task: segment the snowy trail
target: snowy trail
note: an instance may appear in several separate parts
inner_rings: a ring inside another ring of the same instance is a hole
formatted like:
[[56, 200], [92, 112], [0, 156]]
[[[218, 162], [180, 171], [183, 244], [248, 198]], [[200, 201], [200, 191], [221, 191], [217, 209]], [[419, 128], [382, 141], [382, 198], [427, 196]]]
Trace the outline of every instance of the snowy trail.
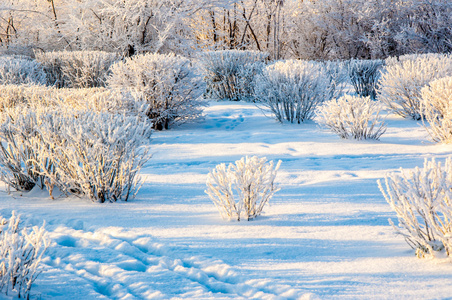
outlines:
[[[110, 227], [92, 232], [60, 226], [53, 231], [50, 236], [56, 243], [51, 247], [45, 262], [47, 268], [46, 273], [68, 273], [81, 279], [91, 287], [92, 296], [109, 299], [168, 299], [173, 297], [197, 299], [206, 298], [220, 298], [243, 299], [257, 298], [262, 299], [285, 299], [289, 297], [296, 298], [299, 292], [289, 287], [282, 287], [276, 284], [268, 284], [264, 287], [260, 287], [242, 278], [237, 271], [220, 261], [193, 256], [189, 257], [179, 257], [173, 253], [162, 244], [154, 242], [154, 238], [146, 234], [136, 234], [123, 229]], [[64, 295], [63, 299], [80, 299], [80, 294], [72, 296]]]

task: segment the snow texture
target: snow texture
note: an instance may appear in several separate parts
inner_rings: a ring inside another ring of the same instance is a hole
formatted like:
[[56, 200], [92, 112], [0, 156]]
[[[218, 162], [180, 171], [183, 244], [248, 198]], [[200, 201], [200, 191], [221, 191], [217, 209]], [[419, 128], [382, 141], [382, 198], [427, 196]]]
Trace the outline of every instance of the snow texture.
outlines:
[[[400, 236], [395, 235], [387, 220], [396, 216], [379, 191], [376, 181], [400, 167], [411, 169], [422, 164], [425, 158], [433, 157], [442, 162], [451, 154], [451, 146], [429, 143], [425, 129], [414, 121], [391, 115], [386, 118], [388, 129], [379, 141], [340, 140], [332, 133], [318, 130], [313, 121], [302, 125], [277, 123], [252, 104], [239, 102], [213, 102], [205, 111], [206, 116], [204, 122], [185, 124], [174, 130], [155, 132], [152, 137], [153, 158], [142, 168], [143, 186], [134, 201], [98, 204], [89, 200], [60, 197], [50, 200], [46, 192], [36, 188], [28, 193], [1, 193], [0, 214], [6, 218], [15, 210], [32, 225], [40, 226], [45, 219], [48, 236], [52, 241], [43, 258], [43, 271], [34, 283], [31, 293], [31, 299], [304, 299], [450, 299], [452, 271], [451, 265], [440, 260], [417, 259], [412, 250]], [[235, 162], [246, 155], [264, 157], [274, 161], [283, 160], [275, 182], [282, 188], [265, 207], [262, 215], [250, 222], [224, 222], [204, 191], [207, 173], [218, 164]]]

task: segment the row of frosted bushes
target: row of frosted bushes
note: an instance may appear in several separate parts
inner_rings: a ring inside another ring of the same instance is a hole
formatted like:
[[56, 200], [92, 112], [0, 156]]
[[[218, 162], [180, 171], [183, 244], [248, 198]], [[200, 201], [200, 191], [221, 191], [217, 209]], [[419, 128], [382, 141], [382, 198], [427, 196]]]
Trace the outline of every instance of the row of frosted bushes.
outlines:
[[[409, 55], [383, 60], [360, 60], [320, 62], [291, 60], [268, 62], [268, 55], [261, 52], [228, 50], [202, 53], [194, 62], [180, 56], [149, 54], [123, 59], [116, 54], [94, 51], [36, 53], [36, 60], [24, 57], [4, 57], [0, 59], [0, 83], [5, 84], [33, 83], [50, 85], [59, 88], [75, 88], [106, 87], [128, 93], [138, 100], [147, 102], [150, 106], [147, 115], [151, 120], [155, 129], [169, 128], [172, 124], [197, 118], [201, 114], [203, 104], [199, 97], [221, 100], [238, 100], [251, 101], [268, 109], [277, 120], [298, 123], [315, 118], [321, 124], [344, 138], [368, 138], [377, 139], [384, 133], [385, 127], [378, 113], [385, 107], [402, 117], [423, 120], [433, 140], [439, 142], [450, 142], [452, 137], [448, 97], [452, 83], [452, 59], [450, 55], [437, 54]], [[368, 101], [367, 97], [378, 102]]]
[[[389, 58], [385, 60], [359, 60], [322, 62], [291, 60], [273, 62], [265, 64], [263, 55], [258, 52], [244, 52], [223, 51], [206, 53], [202, 59], [207, 86], [211, 96], [218, 99], [251, 100], [268, 109], [279, 122], [299, 123], [312, 119], [336, 133], [343, 138], [368, 139], [378, 139], [385, 131], [385, 125], [380, 115], [382, 108], [406, 118], [421, 120], [434, 141], [448, 143], [452, 142], [452, 109], [451, 105], [452, 85], [452, 56], [445, 54], [406, 55], [398, 58]], [[242, 56], [249, 56], [245, 60]]]
[[[101, 202], [128, 199], [139, 186], [136, 179], [137, 172], [149, 158], [144, 148], [152, 129], [166, 129], [175, 124], [199, 118], [202, 112], [202, 93], [212, 98], [247, 99], [268, 110], [281, 122], [285, 121], [301, 123], [313, 118], [343, 138], [378, 139], [387, 129], [379, 114], [384, 104], [403, 117], [422, 118], [434, 141], [450, 142], [452, 134], [450, 99], [452, 87], [452, 58], [447, 55], [415, 55], [380, 61], [319, 62], [290, 60], [265, 63], [266, 54], [250, 51], [206, 52], [200, 59], [203, 73], [188, 59], [173, 55], [146, 54], [120, 60], [112, 54], [99, 52], [65, 53], [38, 54], [36, 61], [22, 57], [2, 58], [2, 63], [17, 71], [21, 66], [30, 72], [8, 72], [4, 66], [2, 78], [10, 78], [5, 83], [31, 83], [31, 78], [37, 79], [33, 85], [0, 85], [0, 139], [0, 168], [2, 180], [17, 190], [29, 190], [37, 185], [48, 190], [51, 195], [54, 187], [66, 194], [84, 195]], [[47, 61], [56, 70], [58, 65], [62, 71], [59, 82], [73, 82], [98, 82], [107, 83], [107, 87], [76, 88], [59, 88], [59, 83], [52, 86], [37, 85], [49, 72], [39, 73], [38, 60]], [[68, 61], [85, 61], [99, 71], [83, 71], [91, 68], [75, 66]], [[80, 80], [90, 73], [103, 74], [102, 80]], [[350, 82], [356, 88], [354, 95], [344, 94]], [[96, 55], [104, 59], [93, 59]]]

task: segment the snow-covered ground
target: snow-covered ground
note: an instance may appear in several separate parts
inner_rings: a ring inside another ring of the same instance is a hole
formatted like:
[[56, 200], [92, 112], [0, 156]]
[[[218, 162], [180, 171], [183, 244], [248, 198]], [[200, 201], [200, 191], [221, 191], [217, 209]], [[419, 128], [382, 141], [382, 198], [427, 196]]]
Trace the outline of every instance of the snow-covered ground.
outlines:
[[[448, 262], [417, 259], [402, 237], [396, 236], [387, 221], [395, 216], [379, 191], [376, 181], [390, 171], [422, 165], [425, 158], [434, 157], [441, 161], [452, 153], [452, 146], [430, 144], [425, 130], [416, 122], [390, 115], [387, 120], [388, 130], [379, 141], [358, 141], [342, 140], [332, 133], [319, 129], [313, 121], [303, 124], [279, 124], [250, 103], [221, 102], [211, 104], [205, 111], [205, 120], [195, 124], [188, 124], [172, 130], [154, 133], [151, 144], [154, 156], [142, 171], [144, 183], [136, 199], [129, 202], [99, 204], [76, 198], [59, 198], [51, 201], [45, 192], [35, 190], [25, 195], [1, 193], [0, 214], [8, 218], [14, 209], [33, 225], [40, 225], [45, 219], [52, 243], [43, 261], [43, 272], [32, 287], [32, 299], [298, 299], [452, 299], [452, 265]], [[206, 176], [217, 164], [233, 162], [246, 155], [255, 155], [283, 161], [277, 179], [281, 189], [265, 209], [265, 214], [252, 221], [232, 222], [224, 221], [204, 191]]]

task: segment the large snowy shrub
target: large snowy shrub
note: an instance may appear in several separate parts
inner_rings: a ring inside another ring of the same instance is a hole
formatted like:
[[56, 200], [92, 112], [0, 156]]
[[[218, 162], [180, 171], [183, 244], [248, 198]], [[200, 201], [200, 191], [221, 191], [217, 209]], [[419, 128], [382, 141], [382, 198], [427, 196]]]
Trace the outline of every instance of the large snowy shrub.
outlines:
[[61, 51], [57, 52], [36, 52], [36, 60], [42, 64], [47, 74], [49, 84], [60, 88], [65, 87], [77, 88], [100, 87], [105, 86], [106, 80], [109, 75], [109, 69], [111, 65], [120, 59], [119, 54], [100, 51]]
[[222, 100], [224, 99], [237, 101], [242, 100], [253, 100], [253, 82], [256, 75], [260, 74], [264, 65], [264, 60], [268, 57], [268, 53], [256, 51], [224, 50], [220, 51], [202, 52], [199, 57], [204, 73], [204, 80], [207, 85], [207, 95], [214, 99]]
[[389, 221], [393, 226], [397, 233], [402, 235], [410, 246], [416, 250], [416, 256], [421, 257], [428, 256], [433, 257], [437, 256], [438, 251], [444, 251], [448, 257], [452, 258], [452, 161], [449, 157], [445, 163], [444, 167], [433, 159], [430, 161], [425, 160], [423, 169], [416, 167], [413, 171], [407, 172], [401, 169], [400, 173], [392, 173], [387, 175], [384, 186], [378, 181], [379, 187], [386, 200], [395, 211], [399, 221], [398, 228], [390, 219]]
[[227, 168], [225, 164], [217, 165], [215, 169], [210, 172], [207, 177], [207, 188], [206, 192], [217, 207], [221, 215], [225, 219], [237, 219], [239, 222], [242, 217], [248, 220], [255, 218], [260, 215], [264, 206], [279, 189], [275, 186], [274, 181], [281, 163], [281, 160], [275, 166], [273, 161], [267, 162], [266, 158], [259, 158], [254, 156], [240, 159], [233, 164], [229, 164]]
[[47, 188], [51, 197], [54, 187], [66, 194], [82, 194], [97, 202], [126, 200], [133, 196], [139, 187], [138, 172], [150, 156], [145, 146], [149, 141], [151, 125], [144, 118], [101, 112], [77, 111], [69, 107], [57, 106], [31, 109], [20, 106], [6, 111], [8, 116], [0, 127], [0, 136], [1, 142], [0, 161], [1, 179], [16, 190], [30, 190], [36, 185]]
[[48, 245], [44, 225], [40, 228], [36, 226], [29, 232], [25, 229], [20, 229], [20, 217], [13, 212], [11, 218], [7, 220], [0, 216], [0, 292], [7, 294], [13, 292], [17, 293], [18, 298], [22, 298], [29, 299], [32, 285], [40, 273], [39, 266], [43, 255]]
[[[51, 190], [54, 185], [66, 193], [80, 192], [94, 201], [103, 202], [122, 200], [126, 201], [134, 196], [139, 187], [138, 173], [143, 165], [149, 160], [150, 155], [146, 146], [149, 142], [151, 131], [150, 124], [137, 117], [128, 117], [121, 114], [99, 113], [83, 111], [72, 114], [66, 113], [47, 114], [43, 117], [39, 135], [32, 137], [30, 142], [38, 153], [37, 163], [41, 173], [46, 179]], [[48, 161], [52, 161], [55, 166], [51, 169], [47, 168]]]
[[422, 118], [422, 114], [420, 110], [421, 96], [421, 89], [430, 82], [436, 79], [452, 75], [452, 56], [448, 55], [412, 55], [408, 57], [402, 57], [398, 63], [393, 59], [391, 59], [383, 72], [379, 83], [378, 98], [397, 114], [403, 117], [418, 120]]
[[383, 61], [379, 60], [351, 60], [348, 65], [348, 69], [350, 80], [357, 94], [363, 97], [371, 97], [374, 101], [376, 98], [376, 89], [378, 81], [380, 77], [380, 70], [383, 65]]
[[[439, 79], [431, 82], [421, 90], [421, 110], [424, 117], [424, 124], [431, 137], [435, 142], [452, 143], [452, 76]], [[425, 124], [426, 121], [429, 124]]]
[[46, 84], [46, 74], [42, 66], [36, 61], [26, 57], [16, 56], [0, 56], [0, 84], [4, 85], [7, 84]]
[[378, 139], [385, 132], [386, 127], [379, 114], [382, 106], [368, 97], [361, 97], [346, 95], [338, 99], [334, 99], [325, 103], [317, 109], [317, 121], [322, 125], [334, 132], [342, 138], [347, 139], [351, 138], [359, 140], [366, 139]]
[[147, 102], [150, 105], [146, 114], [152, 120], [154, 128], [159, 130], [168, 129], [171, 125], [198, 118], [202, 112], [201, 107], [203, 104], [200, 99], [202, 91], [200, 87], [201, 83], [200, 79], [191, 63], [188, 59], [171, 54], [167, 55], [155, 54], [146, 54], [132, 57], [113, 65], [111, 69], [112, 73], [108, 81], [109, 87], [125, 92], [129, 92], [138, 100]]
[[291, 60], [277, 62], [264, 68], [262, 74], [256, 79], [255, 92], [256, 101], [271, 111], [278, 121], [282, 122], [286, 120], [292, 123], [296, 122], [300, 123], [312, 118], [316, 107], [325, 100], [329, 100], [332, 94], [332, 87], [331, 82], [322, 64], [314, 62]]

